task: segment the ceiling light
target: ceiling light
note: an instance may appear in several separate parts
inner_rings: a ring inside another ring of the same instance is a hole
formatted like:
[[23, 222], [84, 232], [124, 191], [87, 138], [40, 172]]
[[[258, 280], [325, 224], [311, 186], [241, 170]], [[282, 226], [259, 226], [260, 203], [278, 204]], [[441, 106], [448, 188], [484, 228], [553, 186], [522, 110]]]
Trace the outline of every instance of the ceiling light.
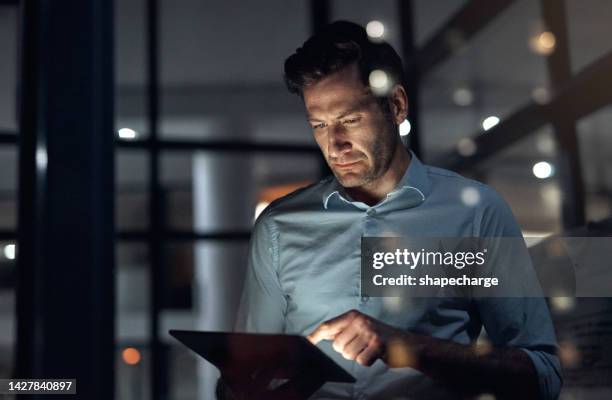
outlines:
[[461, 192], [461, 199], [464, 204], [471, 207], [476, 206], [480, 201], [480, 194], [477, 189], [476, 189], [472, 187], [465, 187]]
[[468, 106], [472, 104], [473, 100], [473, 92], [469, 89], [465, 87], [461, 87], [454, 90], [452, 98], [454, 103], [459, 106]]
[[409, 134], [411, 130], [411, 125], [408, 119], [405, 119], [399, 126], [399, 130], [400, 136], [405, 136]]
[[545, 161], [542, 161], [537, 163], [533, 165], [532, 171], [534, 175], [535, 176], [540, 179], [545, 179], [550, 177], [554, 175], [554, 169], [553, 165]]
[[391, 86], [391, 83], [387, 73], [385, 71], [378, 69], [372, 71], [369, 75], [369, 83], [371, 88], [374, 93], [379, 96], [383, 96], [387, 94]]
[[16, 256], [16, 245], [14, 244], [9, 244], [5, 246], [3, 252], [5, 257], [10, 260], [14, 260]]
[[46, 147], [42, 146], [38, 146], [36, 150], [36, 154], [35, 155], [37, 168], [44, 171], [47, 167], [48, 163], [48, 153], [47, 155]]
[[556, 44], [556, 37], [552, 32], [548, 31], [544, 31], [536, 34], [531, 37], [529, 41], [530, 46], [533, 51], [538, 54], [543, 55], [550, 55], [555, 50]]
[[457, 151], [461, 156], [468, 157], [472, 156], [476, 153], [477, 149], [477, 146], [474, 140], [470, 138], [463, 138], [458, 142], [457, 147]]
[[552, 156], [555, 154], [556, 146], [556, 142], [552, 135], [541, 135], [536, 140], [536, 147], [539, 152], [546, 156]]
[[550, 102], [550, 92], [547, 88], [543, 87], [540, 86], [533, 89], [531, 95], [533, 100], [538, 104], [544, 105]]
[[119, 138], [129, 140], [137, 139], [136, 138], [138, 134], [135, 130], [128, 128], [122, 128], [118, 130], [118, 134]]
[[482, 123], [482, 128], [486, 131], [490, 130], [492, 128], [498, 124], [499, 124], [500, 120], [497, 116], [490, 116], [486, 118], [485, 118]]
[[369, 22], [366, 26], [366, 31], [368, 36], [372, 39], [381, 39], [384, 35], [385, 31], [385, 27], [383, 23], [379, 21], [375, 20]]

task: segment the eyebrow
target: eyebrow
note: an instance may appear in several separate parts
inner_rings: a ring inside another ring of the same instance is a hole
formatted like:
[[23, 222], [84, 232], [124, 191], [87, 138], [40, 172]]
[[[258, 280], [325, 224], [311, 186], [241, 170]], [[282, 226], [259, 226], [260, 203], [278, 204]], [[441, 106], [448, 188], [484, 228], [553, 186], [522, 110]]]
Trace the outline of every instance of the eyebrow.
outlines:
[[[335, 119], [340, 119], [347, 116], [351, 114], [362, 110], [368, 104], [369, 100], [370, 99], [363, 99], [358, 102], [354, 105], [352, 106], [348, 109], [341, 112]], [[312, 121], [323, 122], [313, 117], [307, 113], [306, 117], [308, 121]]]

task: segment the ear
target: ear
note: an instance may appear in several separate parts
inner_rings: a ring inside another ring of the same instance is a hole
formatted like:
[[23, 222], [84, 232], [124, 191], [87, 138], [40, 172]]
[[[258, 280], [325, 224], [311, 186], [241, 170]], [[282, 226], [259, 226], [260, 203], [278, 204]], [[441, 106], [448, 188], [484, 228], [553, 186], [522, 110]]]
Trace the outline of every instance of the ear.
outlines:
[[404, 88], [401, 84], [396, 84], [393, 88], [391, 92], [389, 97], [389, 101], [391, 106], [391, 110], [394, 120], [397, 125], [401, 124], [406, 118], [408, 114], [408, 100], [406, 92]]

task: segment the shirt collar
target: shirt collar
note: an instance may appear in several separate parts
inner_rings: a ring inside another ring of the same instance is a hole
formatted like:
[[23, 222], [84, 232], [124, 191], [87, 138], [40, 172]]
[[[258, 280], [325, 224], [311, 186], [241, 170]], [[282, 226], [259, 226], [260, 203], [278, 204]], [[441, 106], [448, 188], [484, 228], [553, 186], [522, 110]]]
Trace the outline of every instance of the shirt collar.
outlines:
[[[400, 201], [407, 207], [413, 207], [419, 205], [424, 202], [429, 192], [430, 185], [427, 174], [426, 168], [410, 149], [411, 159], [410, 164], [396, 187], [392, 192], [388, 193], [386, 198], [374, 207], [382, 206], [391, 201]], [[323, 193], [322, 200], [325, 209], [329, 208], [334, 201], [339, 200], [341, 204], [351, 204], [361, 208], [360, 205], [367, 207], [363, 203], [351, 201], [344, 189], [339, 183], [336, 178], [332, 178], [328, 187]]]

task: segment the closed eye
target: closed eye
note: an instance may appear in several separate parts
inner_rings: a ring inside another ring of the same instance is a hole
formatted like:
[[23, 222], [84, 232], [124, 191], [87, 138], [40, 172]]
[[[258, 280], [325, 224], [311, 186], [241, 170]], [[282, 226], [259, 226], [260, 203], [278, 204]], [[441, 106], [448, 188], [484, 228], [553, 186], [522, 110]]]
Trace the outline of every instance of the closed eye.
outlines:
[[348, 119], [343, 121], [344, 124], [354, 124], [360, 121], [362, 119], [357, 117], [357, 118]]
[[325, 127], [325, 124], [324, 123], [320, 123], [318, 124], [312, 125], [312, 129], [321, 129]]

